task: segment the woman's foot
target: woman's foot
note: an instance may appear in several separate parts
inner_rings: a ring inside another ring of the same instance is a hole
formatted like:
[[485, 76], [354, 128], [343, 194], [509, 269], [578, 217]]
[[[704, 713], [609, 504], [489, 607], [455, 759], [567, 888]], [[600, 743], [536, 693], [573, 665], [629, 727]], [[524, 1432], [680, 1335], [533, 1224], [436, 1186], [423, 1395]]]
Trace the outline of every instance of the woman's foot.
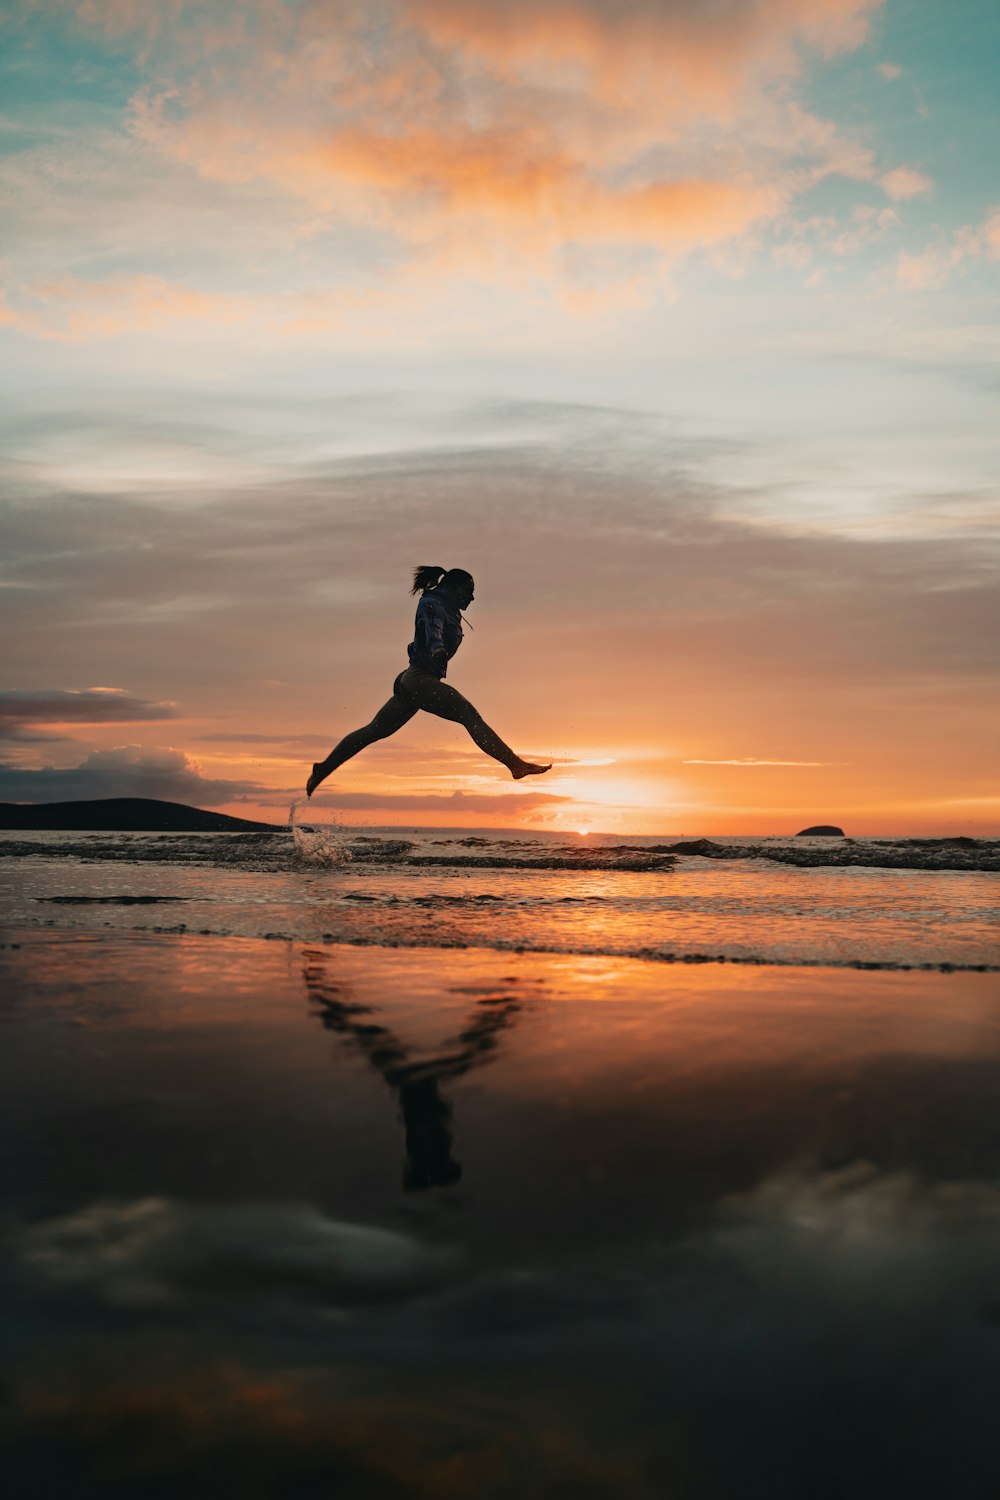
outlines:
[[511, 773], [514, 779], [518, 780], [530, 775], [542, 774], [551, 769], [551, 764], [547, 765], [542, 765], [520, 760], [517, 765], [511, 767]]
[[312, 772], [306, 783], [306, 793], [307, 797], [311, 797], [316, 788], [325, 780], [330, 773], [325, 768], [324, 763], [314, 763]]

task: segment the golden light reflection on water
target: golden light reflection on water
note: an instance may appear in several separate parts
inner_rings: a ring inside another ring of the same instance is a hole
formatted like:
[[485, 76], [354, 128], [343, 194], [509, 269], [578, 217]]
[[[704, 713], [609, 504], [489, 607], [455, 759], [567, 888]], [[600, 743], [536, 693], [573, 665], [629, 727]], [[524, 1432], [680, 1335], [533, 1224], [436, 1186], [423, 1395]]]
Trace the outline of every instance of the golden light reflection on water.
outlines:
[[[107, 1481], [141, 1484], [171, 1476], [185, 1488], [202, 1478], [207, 1453], [228, 1455], [228, 1463], [215, 1462], [222, 1493], [284, 1493], [261, 1485], [327, 1484], [306, 1494], [405, 1495], [443, 1500], [522, 1494], [525, 1474], [564, 1493], [617, 1495], [653, 1500], [642, 1455], [636, 1453], [625, 1403], [599, 1380], [567, 1376], [544, 1393], [473, 1369], [448, 1375], [423, 1369], [408, 1380], [403, 1372], [387, 1381], [356, 1367], [346, 1371], [255, 1368], [239, 1359], [180, 1368], [134, 1382], [106, 1373], [106, 1351], [87, 1350], [100, 1370], [44, 1363], [32, 1384], [15, 1392], [22, 1431], [39, 1441], [75, 1449], [100, 1466]], [[177, 1366], [154, 1341], [129, 1351], [139, 1364]]]
[[[939, 1003], [939, 976], [921, 973], [854, 973], [699, 964], [665, 969], [626, 957], [421, 949], [390, 950], [193, 936], [49, 934], [24, 934], [20, 950], [2, 955], [20, 971], [12, 991], [22, 1002], [71, 1013], [76, 1024], [122, 1029], [198, 1030], [225, 1027], [282, 1031], [294, 1037], [303, 999], [314, 1008], [347, 991], [367, 1024], [402, 1028], [407, 1046], [460, 1049], [475, 1033], [475, 1017], [485, 1009], [516, 1024], [501, 1049], [518, 1051], [518, 1067], [542, 1071], [554, 1037], [574, 1065], [648, 1066], [650, 1045], [660, 1038], [669, 1043], [663, 1063], [683, 1055], [685, 1071], [732, 1065], [763, 1055], [774, 1065], [800, 1065], [803, 1053], [840, 1058], [903, 1046], [912, 1055], [960, 1054], [997, 1044], [1000, 1017], [993, 1004], [998, 985], [996, 975], [949, 975], [947, 1006]], [[530, 1045], [520, 1045], [521, 1011], [533, 1026]]]
[[[636, 850], [615, 851], [616, 868], [600, 865], [605, 852], [599, 838], [574, 836], [572, 849], [560, 849], [561, 868], [520, 868], [493, 864], [493, 851], [479, 839], [459, 848], [426, 836], [419, 842], [366, 838], [355, 842], [352, 859], [345, 862], [341, 831], [316, 835], [323, 848], [332, 841], [334, 858], [300, 859], [289, 849], [269, 849], [265, 860], [246, 850], [246, 866], [22, 859], [14, 878], [0, 879], [0, 893], [12, 920], [80, 930], [138, 929], [403, 946], [469, 947], [617, 953], [674, 961], [691, 958], [805, 964], [1000, 964], [1000, 933], [996, 921], [996, 875], [988, 872], [855, 868], [794, 868], [751, 859], [732, 862], [685, 856], [671, 869], [668, 856]], [[546, 857], [549, 845], [527, 841], [513, 852], [530, 861]], [[634, 858], [637, 869], [622, 868], [621, 860]], [[589, 868], [574, 868], [575, 853]]]
[[[303, 1473], [347, 1493], [404, 1493], [489, 1500], [530, 1492], [655, 1497], [675, 1492], [678, 1474], [703, 1476], [703, 1492], [739, 1493], [718, 1434], [718, 1413], [744, 1413], [762, 1462], [780, 1473], [795, 1431], [816, 1432], [816, 1348], [824, 1349], [821, 1377], [835, 1394], [874, 1382], [902, 1421], [911, 1372], [954, 1430], [987, 1382], [976, 1318], [993, 1296], [997, 1201], [990, 1144], [1000, 1126], [1000, 1025], [994, 976], [655, 966], [617, 957], [402, 950], [164, 935], [33, 933], [0, 951], [8, 1008], [2, 1066], [9, 1134], [6, 1257], [30, 1351], [10, 1368], [7, 1410], [28, 1453], [59, 1455], [51, 1493], [84, 1474], [184, 1482], [207, 1461], [246, 1493], [291, 1493]], [[845, 1441], [844, 1473], [871, 1459], [855, 1426]], [[775, 1408], [787, 1418], [771, 1444]], [[964, 1450], [978, 1460], [972, 1426]]]

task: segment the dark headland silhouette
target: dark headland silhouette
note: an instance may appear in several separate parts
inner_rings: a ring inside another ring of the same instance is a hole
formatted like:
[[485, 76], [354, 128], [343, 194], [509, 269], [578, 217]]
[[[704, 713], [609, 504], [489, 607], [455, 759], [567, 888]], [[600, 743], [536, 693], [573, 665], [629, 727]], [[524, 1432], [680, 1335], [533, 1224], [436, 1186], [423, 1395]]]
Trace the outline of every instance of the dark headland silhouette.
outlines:
[[209, 832], [260, 832], [281, 831], [280, 825], [242, 819], [164, 800], [144, 798], [109, 798], [28, 805], [24, 804], [0, 803], [0, 829], [30, 831], [115, 831], [204, 833]]

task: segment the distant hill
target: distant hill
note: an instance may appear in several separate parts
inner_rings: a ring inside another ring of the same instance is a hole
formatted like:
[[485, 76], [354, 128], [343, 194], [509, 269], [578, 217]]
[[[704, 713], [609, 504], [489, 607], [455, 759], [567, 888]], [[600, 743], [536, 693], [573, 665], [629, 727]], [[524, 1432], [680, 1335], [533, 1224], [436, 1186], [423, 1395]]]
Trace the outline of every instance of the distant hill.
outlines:
[[281, 825], [246, 820], [167, 801], [143, 798], [112, 798], [50, 803], [33, 805], [0, 803], [0, 829], [27, 831], [62, 831], [223, 832], [252, 832], [281, 831]]

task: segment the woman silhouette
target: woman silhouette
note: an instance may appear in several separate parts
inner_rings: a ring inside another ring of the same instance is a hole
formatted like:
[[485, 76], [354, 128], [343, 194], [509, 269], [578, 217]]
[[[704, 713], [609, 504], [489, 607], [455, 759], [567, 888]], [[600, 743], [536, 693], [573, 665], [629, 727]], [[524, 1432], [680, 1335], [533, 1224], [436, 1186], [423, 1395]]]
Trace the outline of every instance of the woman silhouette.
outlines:
[[391, 736], [421, 710], [464, 725], [477, 746], [509, 769], [514, 779], [545, 772], [551, 767], [524, 761], [487, 725], [473, 705], [444, 680], [448, 661], [454, 656], [463, 638], [461, 613], [474, 599], [474, 580], [466, 570], [424, 566], [414, 570], [411, 593], [420, 595], [416, 611], [414, 639], [408, 647], [409, 667], [396, 676], [392, 696], [367, 725], [346, 735], [322, 762], [315, 763], [306, 785], [307, 797], [336, 769], [371, 743]]

